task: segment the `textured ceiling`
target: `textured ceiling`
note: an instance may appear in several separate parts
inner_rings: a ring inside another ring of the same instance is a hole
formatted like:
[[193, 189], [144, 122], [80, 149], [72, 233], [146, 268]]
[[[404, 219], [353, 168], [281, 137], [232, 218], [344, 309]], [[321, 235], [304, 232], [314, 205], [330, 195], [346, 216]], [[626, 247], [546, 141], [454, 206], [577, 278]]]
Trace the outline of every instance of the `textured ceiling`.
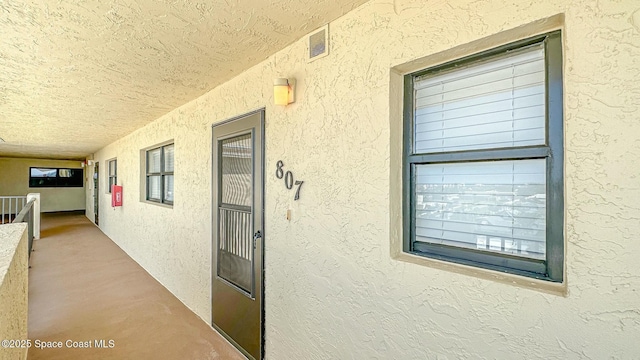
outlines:
[[40, 1], [0, 0], [0, 139], [0, 156], [77, 159], [82, 158], [230, 79], [315, 29], [362, 4], [366, 0], [214, 0], [193, 2], [182, 0], [120, 0], [106, 1], [92, 0]]

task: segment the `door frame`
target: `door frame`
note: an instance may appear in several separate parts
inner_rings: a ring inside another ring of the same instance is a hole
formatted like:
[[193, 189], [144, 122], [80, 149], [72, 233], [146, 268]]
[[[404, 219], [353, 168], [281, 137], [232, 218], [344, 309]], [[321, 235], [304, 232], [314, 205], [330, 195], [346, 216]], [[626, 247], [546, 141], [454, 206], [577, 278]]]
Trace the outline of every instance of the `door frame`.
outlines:
[[256, 114], [260, 114], [259, 135], [262, 155], [260, 159], [253, 159], [262, 173], [261, 182], [258, 187], [262, 193], [262, 202], [259, 215], [262, 226], [261, 256], [260, 261], [261, 264], [260, 275], [260, 296], [261, 302], [260, 307], [260, 360], [264, 359], [265, 353], [265, 250], [264, 240], [266, 236], [265, 231], [265, 163], [266, 156], [265, 152], [266, 148], [265, 139], [265, 106], [264, 107], [212, 124], [211, 163], [211, 217], [210, 221], [211, 227], [211, 263], [210, 300], [210, 324], [217, 331], [239, 351], [249, 358], [253, 357], [214, 323], [214, 313], [213, 309], [214, 291], [214, 283], [218, 277], [217, 274], [217, 255], [216, 232], [217, 234], [216, 222], [214, 218], [218, 216], [218, 210], [217, 205], [214, 201], [216, 196], [217, 188], [215, 179], [217, 168], [214, 166], [216, 163], [214, 147], [218, 146], [215, 133], [216, 128]]
[[93, 181], [94, 209], [94, 221], [95, 225], [99, 226], [99, 202], [100, 204], [99, 197], [100, 195], [99, 190], [100, 188], [99, 183], [100, 179], [99, 172], [99, 161], [96, 161], [94, 164], [92, 180]]

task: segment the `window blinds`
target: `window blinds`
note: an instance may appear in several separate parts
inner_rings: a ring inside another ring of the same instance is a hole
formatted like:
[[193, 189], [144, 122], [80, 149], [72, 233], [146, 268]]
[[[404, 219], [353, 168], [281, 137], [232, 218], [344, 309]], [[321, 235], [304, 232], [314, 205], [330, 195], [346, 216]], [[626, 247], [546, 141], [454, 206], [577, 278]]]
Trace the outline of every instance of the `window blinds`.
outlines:
[[164, 197], [163, 195], [164, 200], [172, 202], [174, 201], [174, 176], [172, 175], [165, 175], [163, 176], [164, 182]]
[[415, 104], [414, 153], [427, 153], [534, 145], [545, 144], [545, 74], [544, 47], [540, 44], [498, 58], [464, 67], [436, 75], [428, 74], [415, 80]]
[[416, 235], [415, 241], [508, 253], [520, 256], [543, 259], [545, 254], [546, 208], [546, 164], [545, 159], [416, 165]]
[[164, 152], [164, 166], [163, 171], [166, 172], [173, 172], [174, 170], [174, 145], [170, 145], [163, 148]]
[[[546, 159], [521, 160], [482, 161], [428, 164], [417, 164], [414, 171], [415, 197], [415, 241], [509, 254], [535, 259], [546, 259]], [[428, 74], [415, 79], [414, 140], [413, 154], [424, 154], [541, 145], [546, 144], [545, 62], [543, 45], [539, 44], [472, 64], [436, 74]]]
[[148, 176], [148, 198], [150, 199], [157, 200], [161, 200], [161, 178], [160, 174], [155, 176]]
[[148, 168], [147, 172], [150, 173], [157, 173], [161, 172], [161, 161], [160, 163], [161, 155], [161, 149], [159, 148], [157, 149], [151, 150], [147, 152], [147, 156], [148, 156], [147, 160]]

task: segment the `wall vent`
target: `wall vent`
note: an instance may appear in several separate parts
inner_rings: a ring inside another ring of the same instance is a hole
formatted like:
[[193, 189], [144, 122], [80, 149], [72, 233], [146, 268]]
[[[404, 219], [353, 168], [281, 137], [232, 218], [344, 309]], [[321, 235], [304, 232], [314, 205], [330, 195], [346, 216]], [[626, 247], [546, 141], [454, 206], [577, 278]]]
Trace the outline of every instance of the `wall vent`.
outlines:
[[308, 40], [308, 50], [309, 62], [314, 61], [320, 58], [327, 56], [329, 53], [329, 25], [327, 24], [310, 34]]

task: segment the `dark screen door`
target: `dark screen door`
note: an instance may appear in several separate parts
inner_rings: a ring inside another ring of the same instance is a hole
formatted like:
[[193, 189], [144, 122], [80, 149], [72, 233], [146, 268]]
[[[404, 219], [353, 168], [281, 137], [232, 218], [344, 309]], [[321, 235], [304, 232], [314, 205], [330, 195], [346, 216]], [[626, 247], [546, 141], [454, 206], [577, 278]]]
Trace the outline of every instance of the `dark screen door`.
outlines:
[[217, 329], [240, 350], [251, 359], [262, 359], [263, 337], [263, 241], [262, 233], [263, 219], [263, 141], [264, 112], [263, 110], [214, 126], [213, 131], [213, 247], [212, 325]]
[[93, 194], [94, 200], [94, 206], [95, 224], [99, 226], [99, 162], [96, 161], [94, 167], [93, 181], [94, 183], [94, 190]]

